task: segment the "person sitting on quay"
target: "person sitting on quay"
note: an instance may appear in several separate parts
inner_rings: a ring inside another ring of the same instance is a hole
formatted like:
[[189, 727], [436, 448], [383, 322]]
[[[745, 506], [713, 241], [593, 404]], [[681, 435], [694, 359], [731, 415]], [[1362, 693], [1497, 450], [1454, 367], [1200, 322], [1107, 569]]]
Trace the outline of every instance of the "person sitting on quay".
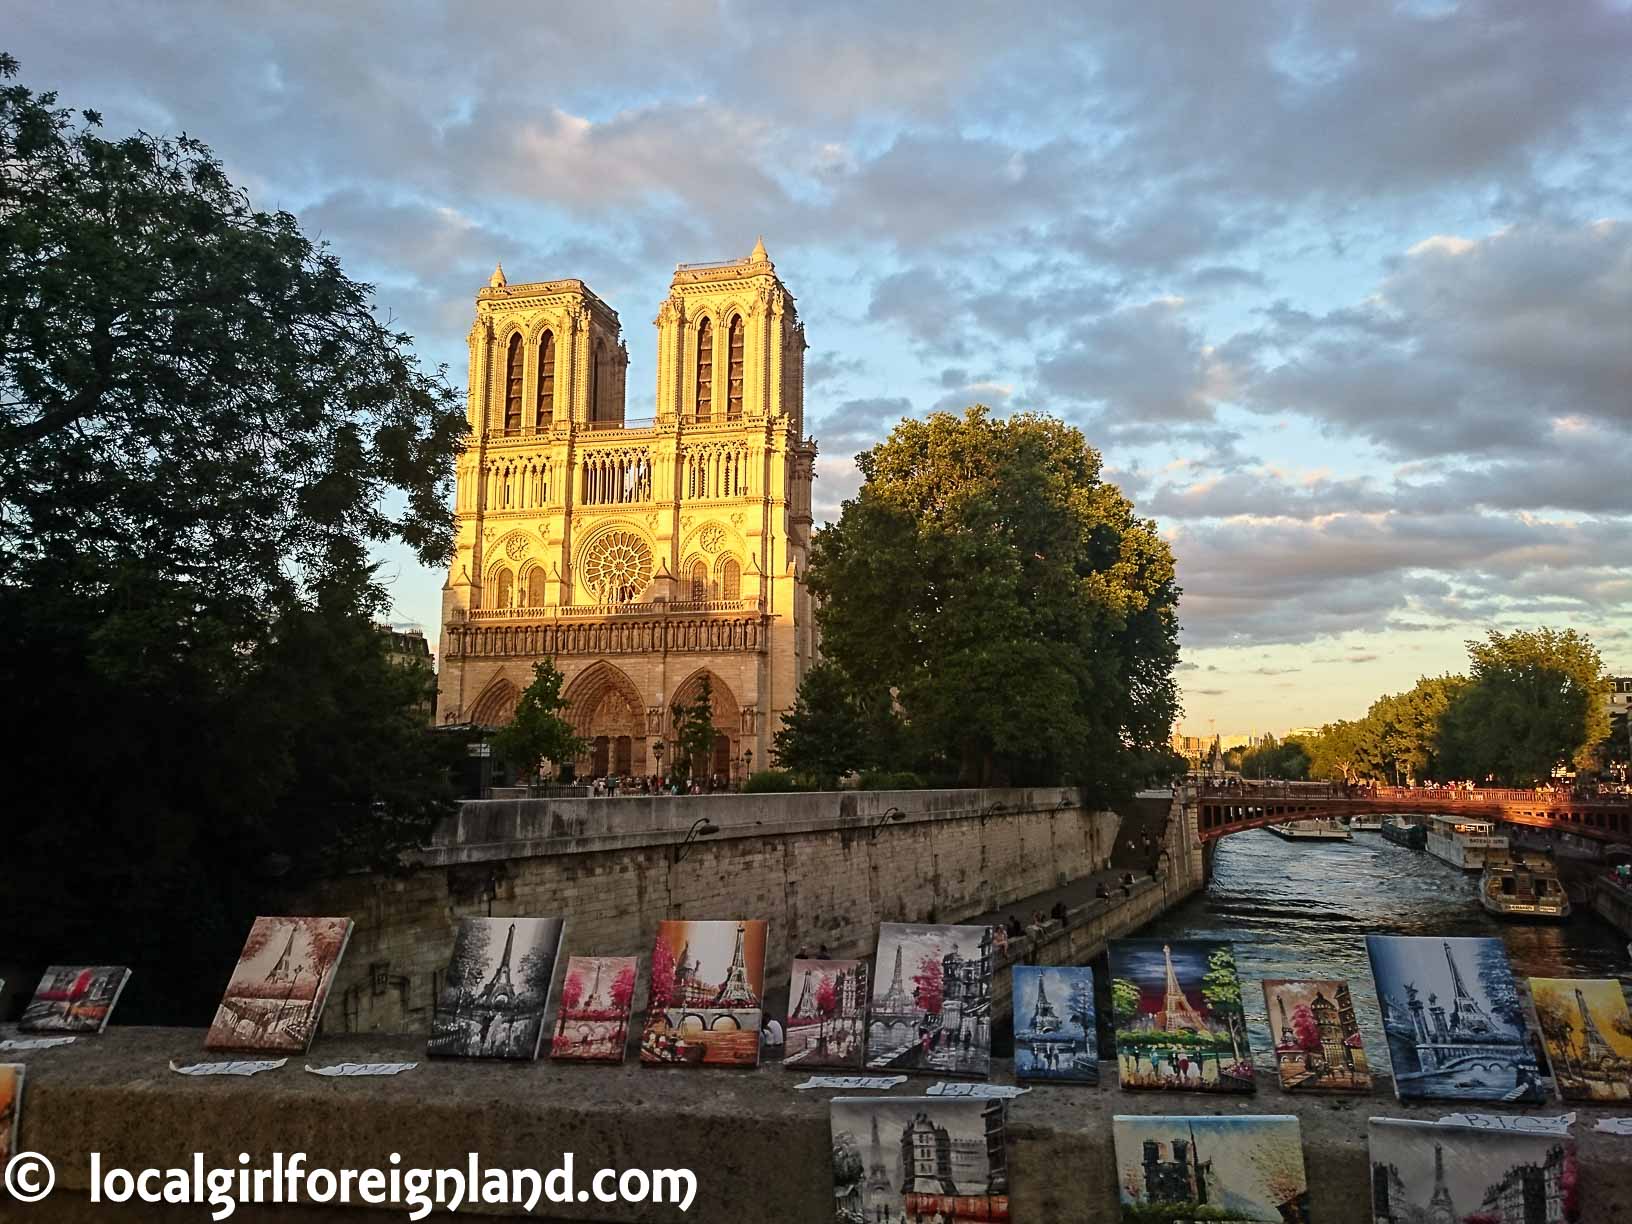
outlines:
[[1016, 916], [1012, 914], [1008, 916], [1005, 926], [1008, 936], [1012, 939], [1024, 938], [1025, 933], [1024, 929]]
[[1062, 898], [1056, 901], [1050, 912], [1050, 917], [1054, 920], [1059, 922], [1062, 926], [1067, 923], [1069, 915], [1069, 911]]
[[1112, 894], [1103, 880], [1097, 883], [1095, 897], [1101, 900], [1110, 899]]

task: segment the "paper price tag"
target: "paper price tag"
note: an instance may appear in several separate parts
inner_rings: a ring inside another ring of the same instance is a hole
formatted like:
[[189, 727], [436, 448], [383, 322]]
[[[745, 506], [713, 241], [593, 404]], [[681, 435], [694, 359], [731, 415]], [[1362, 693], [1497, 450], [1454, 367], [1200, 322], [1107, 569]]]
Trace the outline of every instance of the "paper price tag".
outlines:
[[1576, 1118], [1576, 1114], [1572, 1112], [1565, 1115], [1546, 1117], [1476, 1114], [1454, 1114], [1443, 1117], [1438, 1121], [1443, 1125], [1461, 1125], [1480, 1129], [1499, 1130], [1528, 1133], [1567, 1135]]
[[862, 1076], [811, 1076], [804, 1082], [794, 1085], [795, 1090], [802, 1090], [815, 1088], [834, 1089], [861, 1089], [886, 1090], [907, 1082], [905, 1075], [876, 1077]]
[[46, 1038], [23, 1038], [0, 1040], [0, 1051], [19, 1051], [38, 1050], [73, 1044], [77, 1039], [73, 1036]]
[[258, 1061], [244, 1060], [213, 1063], [203, 1063], [184, 1066], [179, 1066], [172, 1060], [169, 1065], [170, 1070], [178, 1074], [193, 1076], [206, 1076], [225, 1075], [248, 1076], [283, 1067], [289, 1059], [284, 1059]]
[[940, 1082], [930, 1086], [925, 1095], [932, 1096], [980, 1098], [980, 1099], [1011, 1099], [1030, 1092], [1032, 1088], [1007, 1085], [976, 1083], [960, 1083]]
[[372, 1063], [358, 1063], [346, 1062], [318, 1068], [307, 1065], [304, 1070], [316, 1075], [336, 1077], [354, 1077], [393, 1076], [403, 1072], [417, 1068], [418, 1062]]

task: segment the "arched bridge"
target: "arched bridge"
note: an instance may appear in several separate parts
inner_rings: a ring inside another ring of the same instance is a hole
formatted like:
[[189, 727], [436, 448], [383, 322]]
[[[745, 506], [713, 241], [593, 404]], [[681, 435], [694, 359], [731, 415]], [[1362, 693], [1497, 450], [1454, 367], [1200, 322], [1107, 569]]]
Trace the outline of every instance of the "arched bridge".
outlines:
[[1197, 833], [1204, 844], [1231, 834], [1282, 822], [1366, 814], [1444, 814], [1544, 828], [1604, 842], [1632, 842], [1632, 802], [1602, 797], [1579, 797], [1564, 791], [1537, 790], [1388, 787], [1348, 787], [1326, 783], [1246, 782], [1234, 787], [1204, 782], [1198, 795]]

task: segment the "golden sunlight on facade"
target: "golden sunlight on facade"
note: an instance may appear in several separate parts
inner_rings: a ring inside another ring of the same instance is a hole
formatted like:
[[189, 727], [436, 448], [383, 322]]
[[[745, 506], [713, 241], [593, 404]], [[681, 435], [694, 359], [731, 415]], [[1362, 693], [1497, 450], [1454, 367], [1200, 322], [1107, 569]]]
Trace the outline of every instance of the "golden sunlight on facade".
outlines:
[[564, 674], [573, 723], [592, 745], [578, 775], [661, 773], [657, 744], [672, 750], [670, 706], [691, 701], [705, 675], [711, 683], [717, 739], [708, 772], [738, 777], [751, 761], [769, 765], [769, 743], [817, 649], [805, 572], [811, 525], [811, 485], [816, 445], [802, 434], [804, 333], [794, 303], [760, 242], [746, 260], [679, 266], [658, 315], [657, 418], [625, 418], [627, 358], [618, 315], [578, 279], [509, 285], [500, 269], [477, 297], [477, 318], [470, 334], [469, 444], [457, 467], [456, 550], [443, 596], [438, 707], [444, 722], [507, 723], [536, 660], [549, 656]]

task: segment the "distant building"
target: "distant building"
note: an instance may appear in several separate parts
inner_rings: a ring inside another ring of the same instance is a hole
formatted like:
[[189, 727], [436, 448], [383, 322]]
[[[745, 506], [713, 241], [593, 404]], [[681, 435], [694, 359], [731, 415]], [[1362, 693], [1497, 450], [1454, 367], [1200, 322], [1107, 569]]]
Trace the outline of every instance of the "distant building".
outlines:
[[1566, 1157], [1564, 1146], [1552, 1147], [1541, 1164], [1520, 1165], [1508, 1170], [1502, 1179], [1488, 1188], [1481, 1204], [1481, 1212], [1506, 1224], [1565, 1224], [1563, 1180]]
[[[376, 628], [386, 639], [387, 657], [400, 666], [422, 664], [428, 669], [434, 671], [434, 657], [422, 628], [416, 625], [401, 625], [377, 624]], [[433, 689], [418, 706], [427, 723], [435, 725], [437, 691]]]
[[1144, 1142], [1142, 1164], [1145, 1182], [1145, 1197], [1148, 1203], [1171, 1203], [1201, 1206], [1209, 1202], [1208, 1182], [1211, 1171], [1211, 1161], [1201, 1161], [1192, 1129], [1188, 1138], [1174, 1138], [1167, 1143], [1151, 1139]]

